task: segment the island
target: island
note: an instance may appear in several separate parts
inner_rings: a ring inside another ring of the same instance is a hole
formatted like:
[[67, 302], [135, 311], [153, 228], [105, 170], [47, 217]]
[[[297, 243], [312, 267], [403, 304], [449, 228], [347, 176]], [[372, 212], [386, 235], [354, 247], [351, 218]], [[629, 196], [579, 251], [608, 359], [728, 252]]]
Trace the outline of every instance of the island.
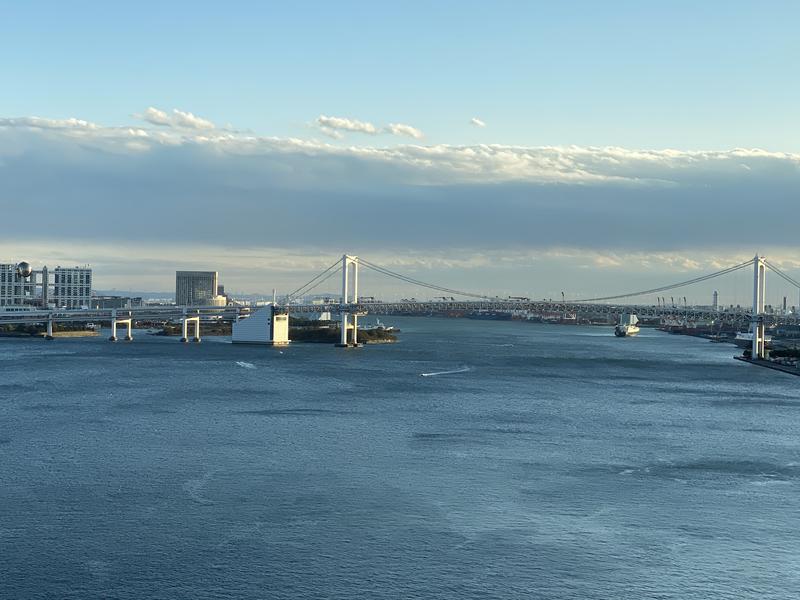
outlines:
[[[340, 340], [341, 335], [339, 322], [304, 318], [300, 317], [290, 317], [289, 339], [293, 342], [337, 344]], [[360, 327], [358, 331], [358, 342], [365, 344], [373, 344], [392, 343], [397, 341], [398, 329], [393, 327], [376, 326]], [[232, 332], [232, 324], [228, 322], [203, 322], [201, 326], [201, 336], [229, 336]], [[151, 335], [170, 336], [182, 336], [182, 325], [178, 323], [166, 323]]]

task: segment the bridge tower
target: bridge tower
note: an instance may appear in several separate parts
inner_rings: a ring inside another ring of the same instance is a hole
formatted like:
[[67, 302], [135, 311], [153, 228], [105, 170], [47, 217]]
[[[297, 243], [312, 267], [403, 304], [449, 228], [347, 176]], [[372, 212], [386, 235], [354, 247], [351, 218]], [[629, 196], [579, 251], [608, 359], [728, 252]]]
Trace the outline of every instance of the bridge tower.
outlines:
[[[350, 305], [357, 305], [358, 301], [358, 278], [359, 262], [358, 257], [345, 254], [342, 258], [342, 284], [341, 307], [341, 338], [338, 347], [358, 347], [357, 331], [358, 311]], [[352, 287], [349, 286], [352, 279]], [[351, 335], [347, 334], [352, 331]]]
[[765, 356], [765, 328], [764, 319], [765, 297], [766, 266], [763, 258], [756, 255], [753, 260], [754, 268], [754, 283], [753, 302], [751, 328], [753, 336], [752, 340], [751, 359], [763, 359]]

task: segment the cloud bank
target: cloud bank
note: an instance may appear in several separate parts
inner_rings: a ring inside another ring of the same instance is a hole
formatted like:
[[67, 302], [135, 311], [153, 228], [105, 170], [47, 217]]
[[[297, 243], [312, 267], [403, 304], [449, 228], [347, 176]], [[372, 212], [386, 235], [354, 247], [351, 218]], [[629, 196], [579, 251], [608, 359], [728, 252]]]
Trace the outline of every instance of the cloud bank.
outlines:
[[[338, 254], [345, 250], [383, 256], [424, 256], [467, 262], [493, 255], [492, 265], [502, 266], [504, 259], [526, 262], [536, 255], [609, 269], [645, 264], [665, 267], [665, 257], [683, 256], [669, 268], [695, 269], [731, 254], [746, 255], [763, 247], [795, 247], [800, 177], [800, 155], [753, 149], [694, 151], [585, 147], [525, 147], [494, 144], [468, 146], [408, 144], [378, 147], [335, 145], [313, 140], [259, 136], [199, 125], [185, 113], [148, 112], [147, 127], [108, 127], [80, 119], [0, 118], [0, 208], [6, 222], [20, 224], [5, 231], [6, 242], [29, 239], [33, 231], [50, 240], [87, 244], [151, 247], [210, 244], [231, 249], [280, 248], [289, 253]], [[368, 123], [326, 117], [325, 126], [367, 132], [379, 129]], [[763, 239], [752, 240], [753, 215], [759, 217]], [[693, 266], [691, 260], [702, 253], [704, 263]]]

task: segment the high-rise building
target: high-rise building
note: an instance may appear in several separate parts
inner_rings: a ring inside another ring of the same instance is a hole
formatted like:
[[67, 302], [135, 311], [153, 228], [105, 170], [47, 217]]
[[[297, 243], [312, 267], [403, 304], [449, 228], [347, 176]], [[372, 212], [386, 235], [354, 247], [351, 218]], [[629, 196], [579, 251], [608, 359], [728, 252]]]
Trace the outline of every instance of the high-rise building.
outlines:
[[0, 306], [10, 306], [28, 304], [34, 304], [36, 297], [36, 288], [35, 283], [31, 281], [31, 273], [24, 277], [16, 263], [0, 263]]
[[70, 309], [74, 309], [91, 306], [92, 270], [87, 267], [75, 267], [67, 268], [58, 266], [54, 269], [52, 301], [56, 306]]
[[175, 299], [177, 305], [193, 306], [209, 305], [213, 304], [217, 295], [218, 285], [218, 273], [214, 271], [176, 271], [176, 290]]
[[29, 306], [44, 307], [53, 306], [61, 308], [81, 308], [90, 306], [92, 279], [92, 271], [88, 266], [70, 268], [58, 267], [52, 272], [48, 272], [47, 266], [35, 271], [27, 262], [17, 263], [0, 263], [0, 306]]

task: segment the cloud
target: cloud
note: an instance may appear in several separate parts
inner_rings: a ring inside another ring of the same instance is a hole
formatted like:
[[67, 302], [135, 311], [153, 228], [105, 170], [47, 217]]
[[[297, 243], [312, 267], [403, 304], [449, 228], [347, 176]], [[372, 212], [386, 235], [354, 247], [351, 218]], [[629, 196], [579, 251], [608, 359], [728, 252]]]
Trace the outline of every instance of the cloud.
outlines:
[[418, 129], [406, 124], [397, 124], [389, 123], [384, 129], [385, 132], [398, 136], [407, 136], [416, 139], [422, 139], [424, 136], [422, 132]]
[[162, 126], [171, 126], [172, 124], [170, 117], [167, 113], [153, 107], [149, 107], [137, 118], [139, 118], [152, 124]]
[[[105, 262], [103, 247], [118, 247], [127, 265], [106, 264], [104, 278], [135, 272], [138, 256], [155, 262], [162, 249], [165, 262], [194, 264], [193, 249], [212, 240], [221, 250], [202, 253], [204, 263], [219, 262], [238, 277], [239, 288], [270, 289], [261, 275], [268, 271], [280, 282], [279, 258], [261, 259], [251, 255], [305, 254], [331, 260], [343, 250], [406, 264], [404, 268], [446, 278], [449, 269], [479, 272], [448, 283], [500, 293], [498, 273], [506, 273], [527, 290], [544, 277], [578, 293], [617, 292], [620, 273], [648, 276], [659, 286], [658, 273], [697, 271], [714, 263], [725, 267], [766, 247], [794, 248], [797, 234], [793, 219], [772, 217], [762, 239], [744, 240], [755, 198], [773, 215], [795, 215], [800, 184], [800, 155], [755, 149], [692, 151], [565, 146], [454, 145], [344, 146], [303, 139], [270, 137], [219, 129], [193, 129], [159, 125], [107, 127], [79, 119], [0, 118], [0, 208], [5, 222], [24, 224], [5, 233], [9, 261], [31, 234], [31, 222], [53, 248], [72, 246], [71, 262]], [[582, 267], [603, 277], [568, 279], [569, 271]], [[252, 270], [236, 267], [233, 257], [245, 255]], [[787, 269], [799, 262], [788, 251], [783, 254]], [[100, 214], [108, 226], [90, 226]], [[561, 294], [558, 288], [541, 293]]]
[[203, 130], [214, 129], [215, 125], [211, 121], [198, 117], [192, 113], [175, 109], [170, 114], [154, 107], [148, 107], [145, 111], [136, 117], [151, 124], [164, 127], [181, 128], [188, 129]]
[[391, 123], [382, 128], [376, 127], [373, 123], [349, 118], [321, 115], [316, 119], [315, 123], [324, 134], [334, 139], [342, 139], [342, 132], [357, 133], [372, 135], [377, 135], [383, 133], [391, 135], [411, 137], [415, 139], [420, 139], [424, 137], [422, 132], [418, 129], [410, 125], [397, 123]]
[[470, 119], [470, 124], [476, 127], [482, 128], [486, 127], [486, 123], [480, 119], [476, 117], [474, 117]]
[[316, 120], [317, 125], [326, 133], [331, 132], [339, 133], [341, 131], [369, 134], [374, 135], [378, 133], [378, 129], [371, 123], [354, 119], [321, 115]]
[[75, 118], [61, 119], [53, 119], [34, 117], [8, 118], [0, 118], [0, 127], [18, 128], [47, 129], [64, 130], [62, 129], [85, 130], [98, 130], [99, 126], [91, 122]]

